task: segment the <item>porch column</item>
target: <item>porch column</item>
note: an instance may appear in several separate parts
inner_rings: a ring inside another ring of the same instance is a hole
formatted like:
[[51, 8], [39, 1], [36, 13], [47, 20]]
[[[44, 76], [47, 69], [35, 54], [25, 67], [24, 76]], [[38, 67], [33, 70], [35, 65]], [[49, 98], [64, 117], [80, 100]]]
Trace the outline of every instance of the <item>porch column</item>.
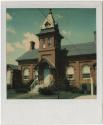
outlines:
[[80, 68], [79, 61], [76, 61], [75, 68], [75, 84], [78, 88], [80, 85]]
[[90, 66], [90, 77], [91, 81], [90, 79], [91, 83], [90, 82], [91, 85], [91, 95], [94, 95], [94, 71], [92, 63]]

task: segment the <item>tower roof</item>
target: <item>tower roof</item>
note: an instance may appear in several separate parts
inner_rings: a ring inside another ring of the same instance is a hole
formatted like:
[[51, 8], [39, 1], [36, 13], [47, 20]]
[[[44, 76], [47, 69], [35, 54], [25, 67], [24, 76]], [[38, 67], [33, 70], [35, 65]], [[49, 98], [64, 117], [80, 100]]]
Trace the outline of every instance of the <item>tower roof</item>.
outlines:
[[54, 18], [52, 14], [52, 9], [49, 9], [49, 11], [48, 15], [45, 19], [42, 25], [41, 29], [45, 29], [54, 27], [55, 26], [55, 22]]

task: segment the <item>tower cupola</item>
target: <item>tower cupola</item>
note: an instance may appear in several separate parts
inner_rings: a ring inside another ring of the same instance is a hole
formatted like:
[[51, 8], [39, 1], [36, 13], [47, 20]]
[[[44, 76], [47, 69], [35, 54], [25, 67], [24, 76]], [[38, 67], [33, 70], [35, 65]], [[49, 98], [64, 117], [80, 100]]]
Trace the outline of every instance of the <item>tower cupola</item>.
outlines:
[[45, 29], [54, 27], [55, 26], [55, 22], [54, 18], [52, 14], [52, 9], [49, 9], [49, 11], [48, 15], [44, 21], [42, 25], [41, 29]]

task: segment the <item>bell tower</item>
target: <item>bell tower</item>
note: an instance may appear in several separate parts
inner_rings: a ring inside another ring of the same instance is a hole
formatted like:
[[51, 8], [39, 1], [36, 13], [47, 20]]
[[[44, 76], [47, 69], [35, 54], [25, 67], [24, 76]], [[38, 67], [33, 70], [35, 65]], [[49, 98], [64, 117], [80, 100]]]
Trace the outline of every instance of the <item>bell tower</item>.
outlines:
[[53, 16], [52, 11], [53, 10], [49, 9], [49, 12], [43, 23], [41, 27], [41, 30], [39, 34], [37, 34], [39, 38], [39, 46], [40, 60], [44, 58], [48, 59], [51, 63], [53, 63], [55, 67], [58, 65], [58, 62], [60, 58], [61, 43], [61, 39], [63, 38], [59, 31], [58, 24], [56, 24], [56, 23]]

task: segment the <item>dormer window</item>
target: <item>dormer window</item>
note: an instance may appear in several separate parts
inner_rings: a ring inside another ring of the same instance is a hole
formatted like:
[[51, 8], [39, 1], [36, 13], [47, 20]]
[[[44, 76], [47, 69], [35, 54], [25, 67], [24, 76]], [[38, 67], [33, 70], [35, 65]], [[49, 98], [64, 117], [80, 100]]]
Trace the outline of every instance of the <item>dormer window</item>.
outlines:
[[45, 29], [53, 27], [55, 27], [55, 21], [53, 16], [51, 10], [50, 10], [48, 15], [45, 19], [41, 27], [41, 29]]
[[49, 28], [51, 25], [48, 21], [45, 23], [45, 27]]

